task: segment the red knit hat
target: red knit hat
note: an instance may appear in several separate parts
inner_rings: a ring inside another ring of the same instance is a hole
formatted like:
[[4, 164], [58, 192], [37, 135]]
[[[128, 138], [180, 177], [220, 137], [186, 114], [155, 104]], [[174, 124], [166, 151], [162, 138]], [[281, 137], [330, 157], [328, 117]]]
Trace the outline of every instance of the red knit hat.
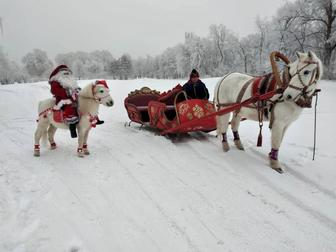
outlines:
[[72, 73], [72, 71], [65, 65], [60, 65], [54, 69], [51, 74], [49, 78], [50, 79], [61, 71], [64, 70], [66, 70]]
[[199, 74], [197, 70], [195, 69], [194, 68], [190, 74], [190, 78], [197, 77], [199, 77]]

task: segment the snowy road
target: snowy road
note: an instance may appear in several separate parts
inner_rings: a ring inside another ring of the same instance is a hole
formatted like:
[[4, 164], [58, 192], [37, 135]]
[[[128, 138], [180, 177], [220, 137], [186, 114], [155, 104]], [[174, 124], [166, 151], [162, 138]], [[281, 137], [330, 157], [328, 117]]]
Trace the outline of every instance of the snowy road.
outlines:
[[[67, 131], [56, 132], [56, 140], [59, 148], [55, 150], [42, 149], [40, 158], [32, 157], [33, 138], [38, 100], [49, 96], [47, 83], [0, 86], [0, 139], [0, 251], [68, 251], [227, 251], [336, 251], [336, 155], [335, 148], [336, 138], [334, 131], [336, 121], [332, 103], [336, 94], [336, 83], [325, 81], [321, 83], [322, 92], [319, 98], [318, 123], [318, 140], [316, 161], [311, 161], [313, 110], [304, 110], [303, 114], [289, 129], [279, 156], [287, 172], [281, 175], [269, 169], [266, 157], [270, 146], [268, 128], [264, 129], [264, 146], [260, 148], [255, 147], [258, 123], [242, 122], [241, 135], [246, 151], [242, 152], [232, 146], [230, 152], [224, 154], [214, 134], [193, 133], [178, 141], [173, 142], [146, 129], [139, 130], [139, 126], [123, 127], [128, 118], [122, 102], [128, 92], [145, 85], [164, 91], [175, 85], [175, 81], [151, 80], [133, 80], [129, 81], [110, 81], [109, 85], [116, 105], [111, 108], [101, 108], [101, 118], [107, 122], [93, 130], [89, 140], [90, 156], [80, 159], [75, 156], [76, 141], [71, 139]], [[211, 92], [217, 79], [207, 79], [206, 82]]]

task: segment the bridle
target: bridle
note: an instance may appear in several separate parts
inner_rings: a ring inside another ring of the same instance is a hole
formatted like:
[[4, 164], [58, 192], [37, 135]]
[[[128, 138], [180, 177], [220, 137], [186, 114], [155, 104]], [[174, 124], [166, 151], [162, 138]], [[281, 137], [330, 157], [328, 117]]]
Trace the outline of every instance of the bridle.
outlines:
[[[303, 108], [307, 107], [311, 107], [312, 97], [321, 90], [315, 90], [312, 95], [308, 96], [307, 93], [307, 89], [318, 81], [320, 77], [319, 66], [319, 62], [311, 60], [304, 61], [305, 65], [300, 68], [291, 76], [290, 73], [290, 62], [288, 58], [284, 55], [277, 51], [271, 52], [270, 59], [273, 73], [275, 77], [279, 93], [284, 93], [285, 89], [290, 88], [300, 91], [300, 92], [293, 100], [295, 104]], [[305, 84], [303, 81], [300, 73], [308, 66], [315, 63], [317, 67], [314, 69], [308, 84]], [[286, 66], [283, 76], [283, 80], [281, 80], [277, 65], [275, 61], [277, 61], [280, 59], [285, 62]], [[300, 82], [301, 87], [295, 86], [288, 83], [297, 75]]]
[[98, 97], [97, 94], [97, 92], [95, 92], [95, 86], [96, 88], [99, 84], [100, 85], [104, 87], [108, 90], [109, 90], [109, 86], [108, 88], [107, 84], [105, 80], [97, 80], [92, 86], [92, 91], [93, 99], [97, 102], [101, 103], [101, 101], [109, 97], [110, 95], [108, 94], [102, 97]]
[[[313, 92], [312, 95], [308, 96], [307, 93], [308, 88], [313, 85], [317, 82], [319, 78], [319, 74], [318, 70], [319, 66], [319, 62], [310, 60], [308, 61], [304, 61], [305, 65], [296, 71], [290, 78], [291, 79], [297, 75], [300, 82], [301, 87], [295, 86], [291, 84], [288, 84], [287, 87], [300, 91], [300, 93], [293, 99], [296, 104], [301, 107], [311, 107], [311, 104], [312, 98], [316, 93], [317, 91]], [[302, 81], [301, 72], [308, 66], [313, 64], [317, 65], [316, 66], [316, 67], [312, 72], [311, 77], [307, 85]]]

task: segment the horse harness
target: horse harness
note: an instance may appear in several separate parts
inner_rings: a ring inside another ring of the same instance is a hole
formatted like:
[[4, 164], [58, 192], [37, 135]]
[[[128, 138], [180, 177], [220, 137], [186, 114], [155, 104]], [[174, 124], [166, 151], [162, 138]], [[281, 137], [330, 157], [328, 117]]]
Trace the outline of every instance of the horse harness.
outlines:
[[[223, 77], [217, 91], [217, 108], [219, 111], [221, 107], [225, 107], [242, 102], [242, 99], [248, 87], [252, 85], [251, 97], [257, 97], [268, 92], [274, 91], [280, 85], [276, 93], [281, 95], [275, 100], [261, 100], [257, 99], [257, 101], [251, 105], [245, 106], [253, 109], [257, 109], [259, 125], [259, 133], [257, 146], [261, 146], [262, 142], [262, 129], [264, 116], [270, 120], [269, 127], [271, 130], [274, 119], [274, 109], [276, 104], [284, 101], [283, 96], [285, 89], [289, 87], [301, 91], [297, 96], [293, 99], [298, 106], [302, 108], [311, 108], [312, 97], [320, 90], [316, 90], [311, 96], [307, 96], [307, 89], [312, 85], [316, 83], [319, 78], [319, 63], [316, 61], [305, 61], [306, 64], [295, 72], [294, 76], [290, 76], [288, 64], [282, 74], [282, 80], [277, 81], [273, 73], [271, 73], [261, 76], [254, 77], [248, 80], [242, 87], [238, 95], [235, 103], [219, 103], [219, 91], [223, 80], [229, 76], [230, 74]], [[317, 66], [314, 70], [309, 83], [305, 85], [300, 74], [307, 66], [315, 63]], [[291, 79], [296, 76], [297, 74], [302, 87], [298, 87], [290, 84]], [[235, 111], [236, 117], [240, 110], [240, 109]], [[269, 111], [271, 115], [269, 119]]]

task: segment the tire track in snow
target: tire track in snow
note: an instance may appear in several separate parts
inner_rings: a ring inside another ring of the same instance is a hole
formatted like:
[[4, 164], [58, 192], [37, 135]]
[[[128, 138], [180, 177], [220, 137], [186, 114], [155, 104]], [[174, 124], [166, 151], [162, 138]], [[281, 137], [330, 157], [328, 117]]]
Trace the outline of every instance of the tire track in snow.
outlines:
[[174, 229], [180, 236], [184, 238], [184, 239], [187, 243], [189, 247], [192, 251], [201, 251], [184, 230], [177, 223], [174, 219], [167, 214], [157, 201], [152, 198], [151, 196], [145, 189], [140, 182], [132, 173], [127, 166], [122, 163], [119, 159], [115, 159], [124, 169], [129, 176], [135, 183], [141, 191], [149, 200], [155, 207], [164, 218], [170, 225], [170, 227]]
[[[332, 231], [336, 232], [336, 221], [326, 216], [322, 213], [305, 204], [301, 199], [289, 193], [284, 190], [278, 185], [276, 185], [273, 183], [266, 177], [259, 172], [255, 170], [252, 172], [253, 171], [249, 172], [268, 185], [268, 187], [278, 194], [282, 196], [283, 197], [294, 205], [301, 209], [305, 212], [312, 216], [322, 224], [332, 230]], [[254, 154], [252, 155], [251, 155], [247, 152], [246, 155], [262, 160], [261, 157], [262, 155], [256, 151], [252, 149], [249, 150]], [[308, 186], [312, 186], [315, 188], [314, 184], [312, 185], [293, 176], [297, 181], [303, 182], [304, 185]], [[334, 197], [331, 197], [331, 200], [334, 201]], [[280, 175], [279, 173], [279, 176], [282, 176], [286, 174]], [[328, 196], [330, 195], [326, 194], [324, 194]]]
[[[123, 163], [118, 157], [119, 157], [119, 155], [115, 155], [117, 150], [120, 154], [127, 155], [127, 153], [121, 153], [121, 151], [116, 149], [112, 150], [106, 146], [106, 150], [112, 155], [114, 156], [114, 160], [119, 163], [119, 164], [124, 170], [127, 174], [134, 182], [140, 190], [156, 209], [174, 231], [177, 234], [185, 240], [188, 246], [191, 250], [196, 252], [201, 251], [197, 246], [192, 240], [183, 228], [179, 226], [177, 222], [168, 214], [166, 212], [162, 206], [154, 199], [152, 197], [143, 186], [140, 181], [136, 178], [128, 167], [128, 166]], [[136, 149], [139, 147], [136, 146], [141, 146], [143, 142], [139, 142], [139, 140], [138, 139], [133, 137], [131, 141], [127, 141], [127, 142], [131, 148], [132, 147]], [[152, 137], [147, 135], [146, 135], [146, 137]], [[184, 183], [181, 179], [180, 182]], [[124, 141], [126, 140], [125, 138]]]
[[[309, 178], [303, 174], [297, 171], [293, 168], [287, 164], [282, 163], [281, 165], [284, 167], [287, 172], [288, 173], [297, 179], [306, 184], [307, 184], [323, 193], [331, 198], [331, 199], [336, 201], [336, 193], [333, 191], [326, 188], [314, 181]], [[263, 159], [264, 157], [265, 156], [260, 153], [252, 148], [248, 150], [250, 150], [255, 155], [256, 155], [259, 160]], [[283, 175], [286, 175], [286, 171], [285, 174]]]

